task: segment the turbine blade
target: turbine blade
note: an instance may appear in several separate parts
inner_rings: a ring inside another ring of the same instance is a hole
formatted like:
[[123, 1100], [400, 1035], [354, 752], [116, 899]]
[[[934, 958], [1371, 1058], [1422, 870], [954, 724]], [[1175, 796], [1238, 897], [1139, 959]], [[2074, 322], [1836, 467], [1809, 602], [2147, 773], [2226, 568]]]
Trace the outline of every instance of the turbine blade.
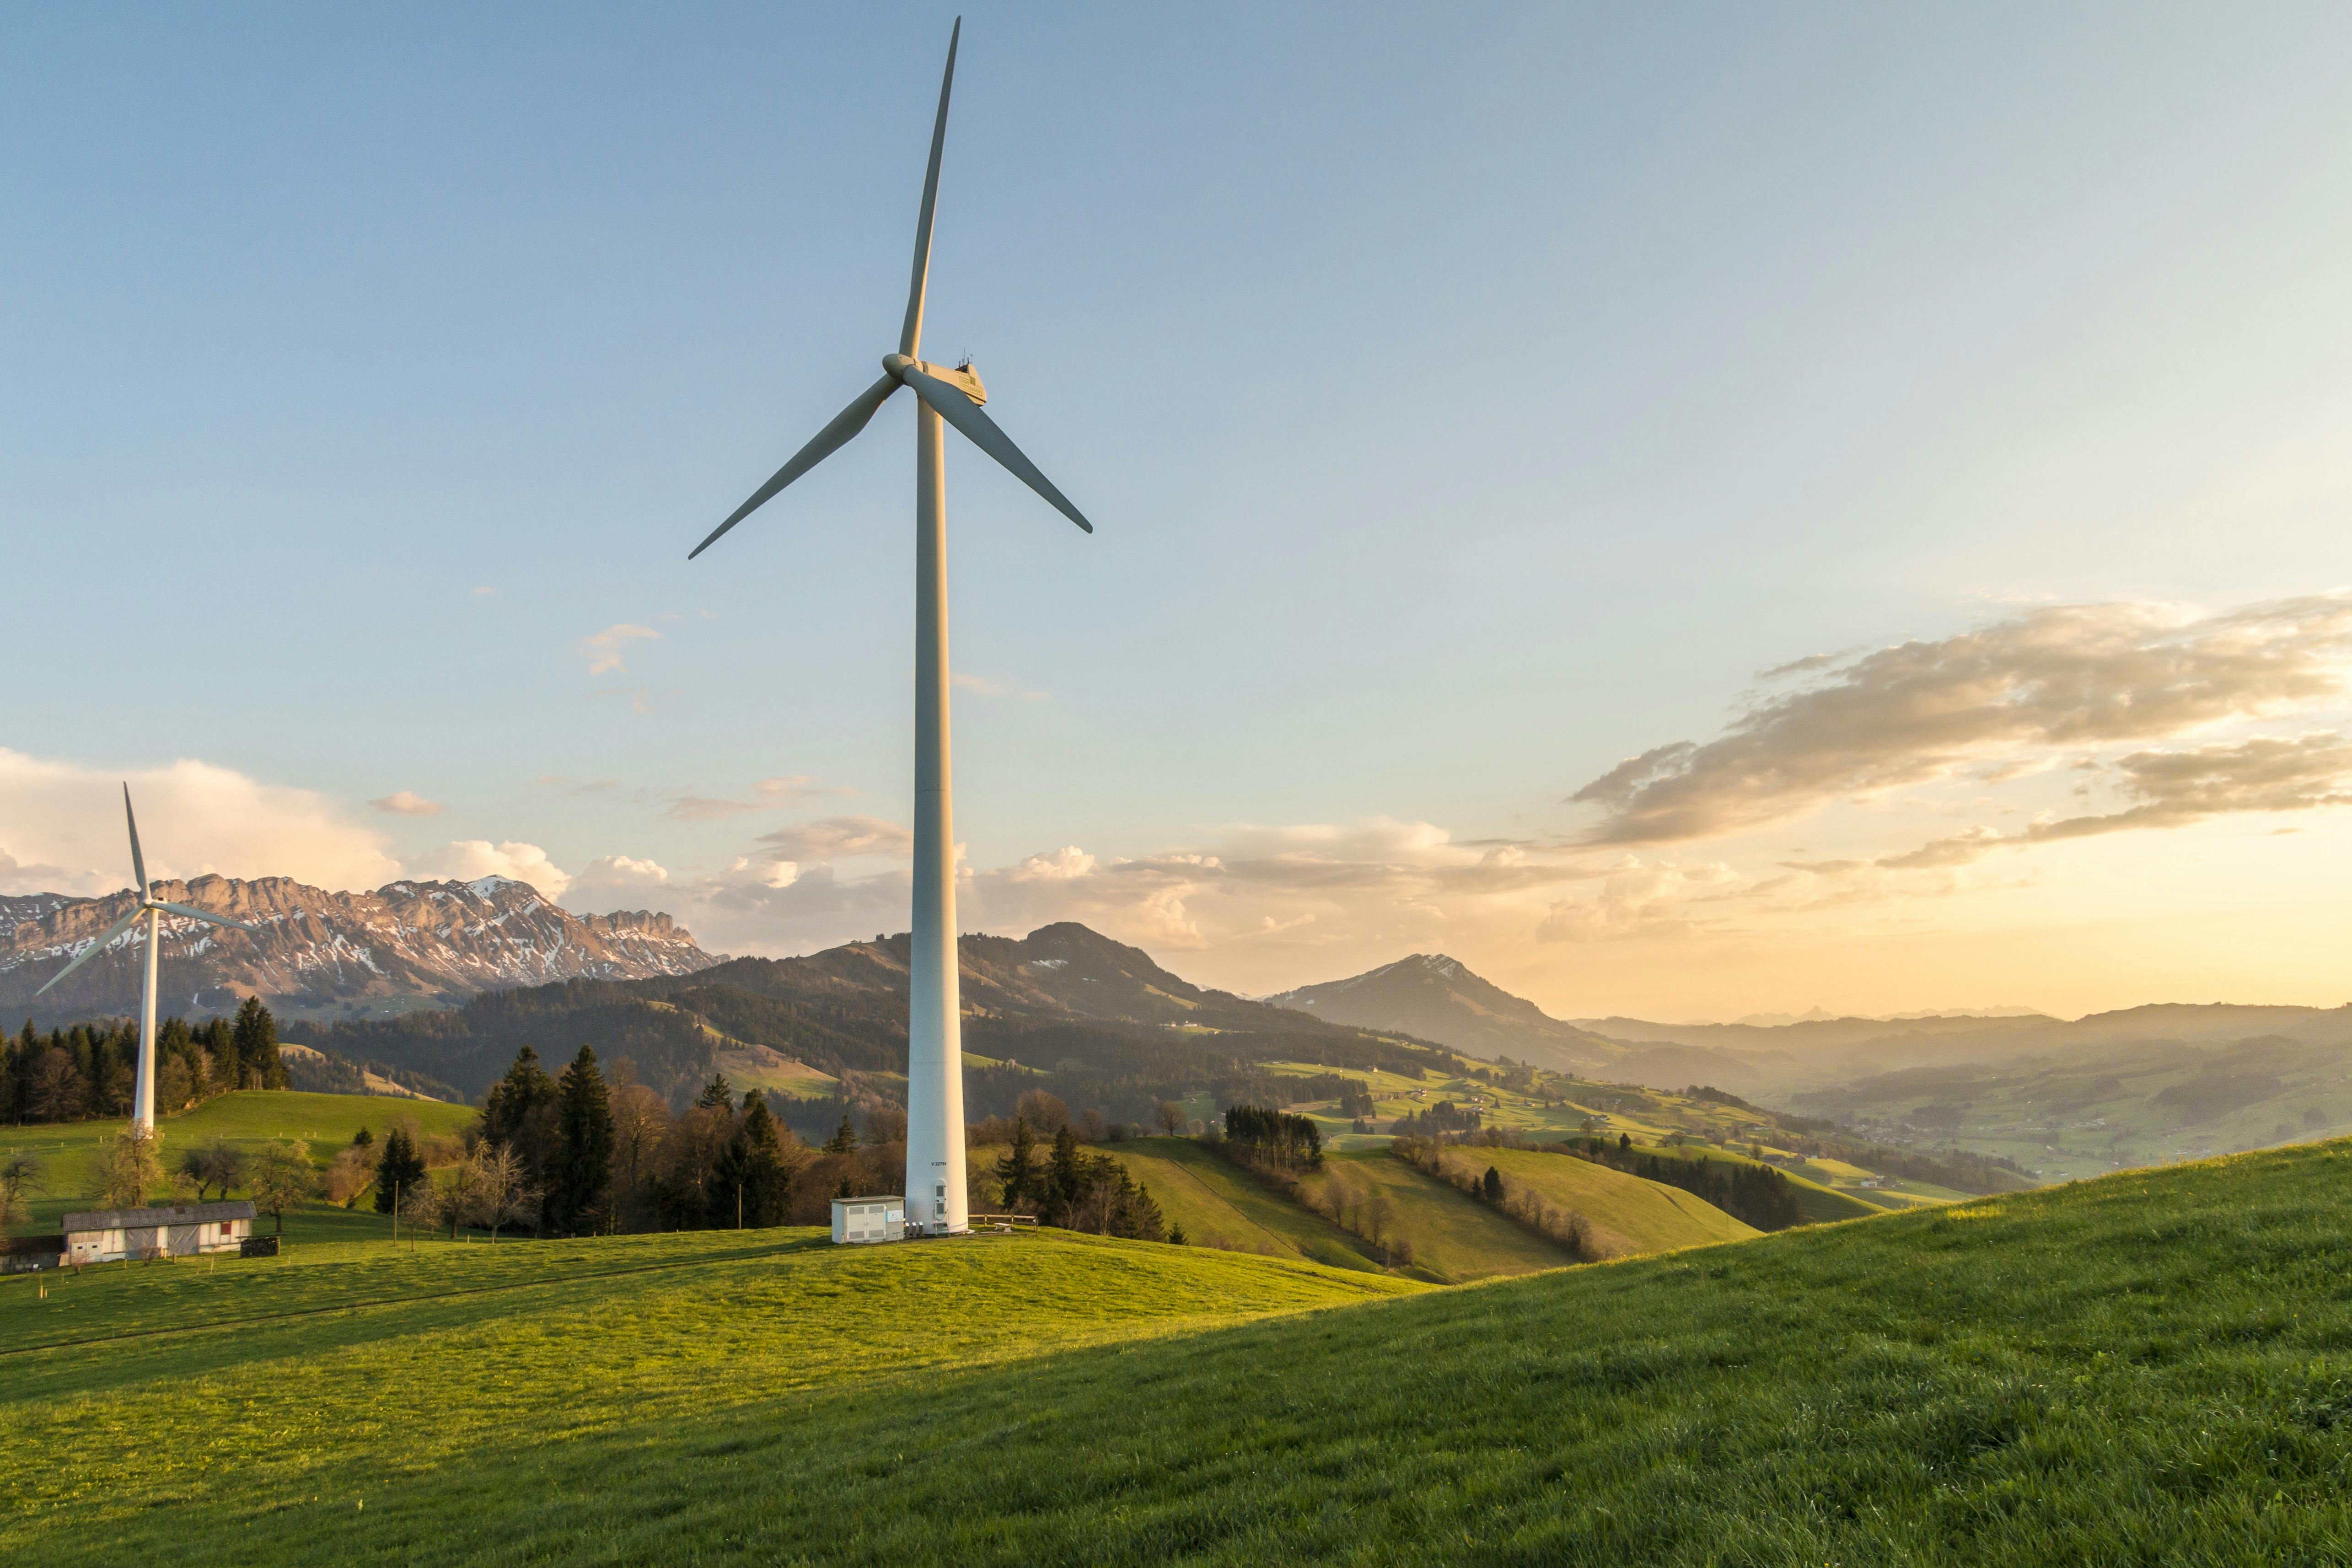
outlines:
[[62, 969], [36, 991], [37, 996], [55, 984], [108, 946], [144, 914], [144, 908], [135, 908], [99, 939], [87, 947]]
[[145, 872], [131, 801], [126, 782], [123, 787], [131, 847], [133, 858], [137, 889], [142, 900], [147, 897], [149, 886]]
[[980, 405], [955, 385], [911, 366], [900, 373], [918, 395], [973, 443], [1089, 534], [1094, 527], [1016, 446]]
[[895, 376], [886, 375], [855, 399], [697, 547], [688, 553], [691, 561], [746, 517], [860, 432], [900, 384]]
[[215, 925], [250, 933], [256, 931], [257, 928], [215, 912], [190, 906], [156, 900], [157, 906], [165, 910], [183, 916], [192, 918]]
[[961, 16], [956, 17], [940, 91], [921, 204], [913, 261], [909, 298], [898, 350], [903, 356], [915, 357], [919, 342], [926, 299], [928, 269], [932, 239], [934, 214], [955, 60], [960, 36]]

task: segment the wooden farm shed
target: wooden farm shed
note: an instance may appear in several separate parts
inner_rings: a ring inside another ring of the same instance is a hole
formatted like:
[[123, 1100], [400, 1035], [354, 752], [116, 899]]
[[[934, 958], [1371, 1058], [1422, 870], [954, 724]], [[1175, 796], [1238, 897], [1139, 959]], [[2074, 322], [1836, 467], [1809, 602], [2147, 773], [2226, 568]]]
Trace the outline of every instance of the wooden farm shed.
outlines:
[[252, 1202], [240, 1200], [195, 1205], [69, 1213], [63, 1217], [66, 1262], [73, 1264], [240, 1251], [257, 1213]]

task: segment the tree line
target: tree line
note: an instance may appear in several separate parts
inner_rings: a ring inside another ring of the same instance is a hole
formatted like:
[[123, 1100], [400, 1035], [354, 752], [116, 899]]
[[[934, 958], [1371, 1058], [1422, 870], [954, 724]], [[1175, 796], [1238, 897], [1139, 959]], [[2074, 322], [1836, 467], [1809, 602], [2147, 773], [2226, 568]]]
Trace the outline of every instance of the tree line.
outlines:
[[[58, 1122], [125, 1116], [131, 1110], [140, 1042], [136, 1022], [121, 1020], [76, 1025], [40, 1035], [29, 1019], [0, 1052], [0, 1116], [12, 1123]], [[257, 997], [247, 997], [232, 1019], [216, 1016], [192, 1026], [179, 1016], [163, 1020], [157, 1028], [155, 1074], [157, 1112], [173, 1113], [220, 1094], [241, 1089], [284, 1089], [289, 1075], [279, 1054], [275, 1018]]]
[[1066, 1121], [1055, 1131], [1048, 1157], [1037, 1158], [1036, 1141], [1025, 1116], [1016, 1115], [1011, 1131], [1010, 1146], [995, 1165], [996, 1202], [1003, 1213], [1033, 1215], [1046, 1226], [1128, 1238], [1185, 1244], [1181, 1227], [1171, 1232], [1145, 1184], [1136, 1183], [1123, 1163], [1112, 1156], [1088, 1153], [1080, 1149], [1076, 1131]]

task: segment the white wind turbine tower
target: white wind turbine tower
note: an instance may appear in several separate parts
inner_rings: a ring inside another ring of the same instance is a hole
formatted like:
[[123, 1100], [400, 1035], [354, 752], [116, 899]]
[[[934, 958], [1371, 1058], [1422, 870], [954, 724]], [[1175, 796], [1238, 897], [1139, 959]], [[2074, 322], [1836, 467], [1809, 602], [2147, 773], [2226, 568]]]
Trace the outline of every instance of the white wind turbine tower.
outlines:
[[133, 1129], [152, 1134], [154, 1123], [154, 1080], [157, 989], [161, 916], [166, 912], [235, 930], [253, 932], [254, 927], [211, 911], [155, 899], [146, 875], [126, 783], [124, 797], [138, 906], [79, 953], [35, 994], [45, 992], [104, 949], [135, 922], [144, 921], [145, 948], [138, 1064], [132, 1119]]
[[913, 854], [906, 1222], [936, 1235], [968, 1230], [950, 742], [950, 670], [946, 619], [943, 422], [951, 425], [1087, 533], [1093, 526], [985, 414], [986, 391], [969, 363], [947, 368], [918, 359], [935, 207], [961, 18], [957, 18], [943, 77], [919, 219], [908, 300], [897, 352], [883, 357], [884, 375], [840, 413], [688, 555], [690, 559], [858, 433], [902, 384], [916, 394], [917, 554], [915, 827]]

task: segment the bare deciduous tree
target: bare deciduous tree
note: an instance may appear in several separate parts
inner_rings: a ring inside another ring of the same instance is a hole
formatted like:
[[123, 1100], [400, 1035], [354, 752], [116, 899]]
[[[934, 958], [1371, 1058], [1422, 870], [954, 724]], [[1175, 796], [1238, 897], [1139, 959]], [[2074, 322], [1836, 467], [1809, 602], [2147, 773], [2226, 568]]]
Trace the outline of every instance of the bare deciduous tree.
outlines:
[[257, 1209], [272, 1215], [278, 1233], [283, 1235], [283, 1211], [298, 1205], [315, 1190], [316, 1181], [307, 1143], [299, 1141], [278, 1141], [268, 1144], [255, 1161], [248, 1188]]
[[0, 1223], [16, 1223], [30, 1217], [25, 1194], [28, 1190], [46, 1190], [42, 1185], [43, 1166], [37, 1156], [25, 1151], [12, 1151], [0, 1158]]
[[164, 1183], [160, 1134], [132, 1126], [105, 1142], [100, 1147], [98, 1166], [100, 1202], [110, 1208], [126, 1208], [144, 1205], [149, 1193]]

